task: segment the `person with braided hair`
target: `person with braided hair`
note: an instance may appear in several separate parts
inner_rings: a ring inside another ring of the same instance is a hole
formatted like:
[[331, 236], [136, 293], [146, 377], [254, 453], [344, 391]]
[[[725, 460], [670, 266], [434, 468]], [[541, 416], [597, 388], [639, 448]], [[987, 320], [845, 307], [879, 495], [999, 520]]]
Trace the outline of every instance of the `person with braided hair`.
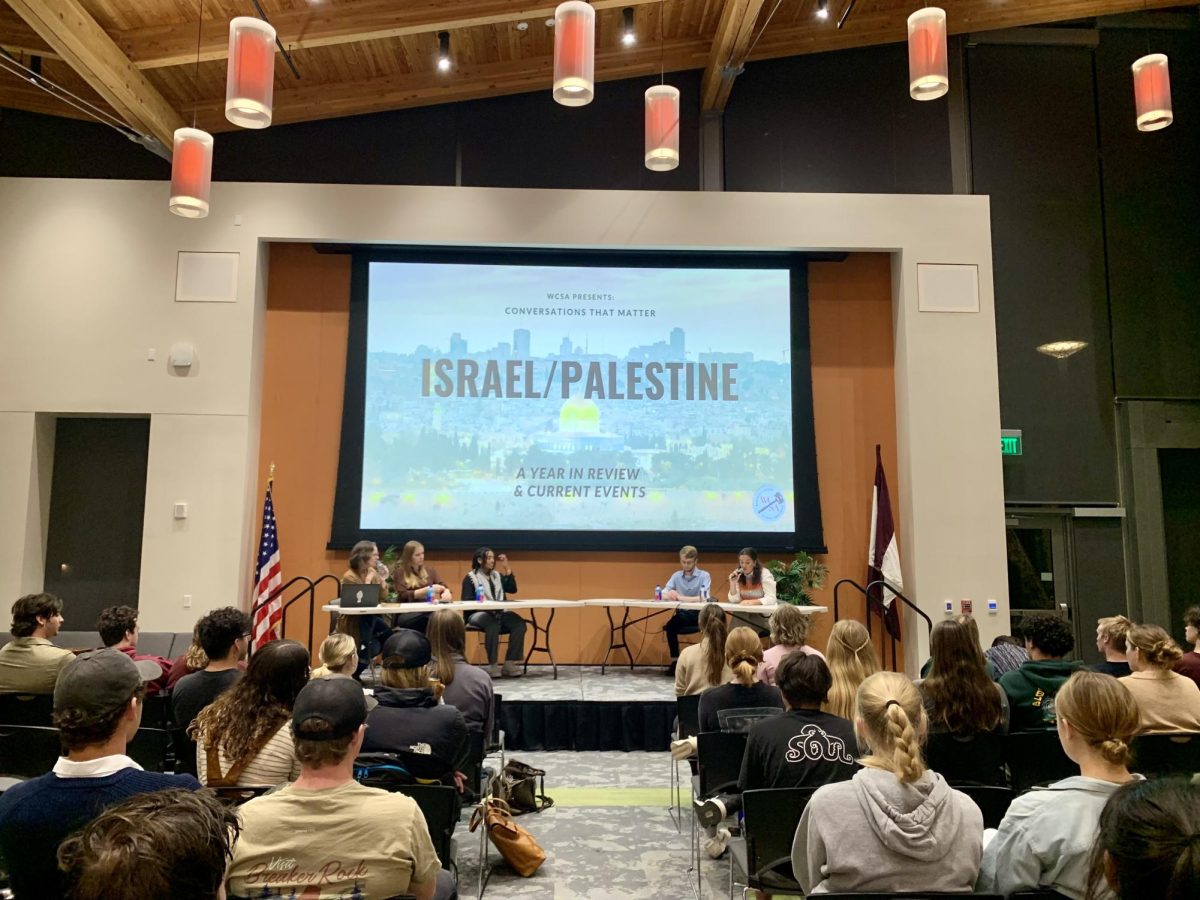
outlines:
[[1086, 900], [1103, 900], [1114, 897], [1118, 900], [1192, 900], [1200, 895], [1200, 786], [1181, 777], [1132, 782], [1116, 791], [1102, 810], [1092, 855]]
[[1058, 738], [1067, 756], [1080, 767], [1080, 774], [1023, 794], [1012, 802], [995, 836], [985, 849], [976, 891], [1007, 894], [1015, 891], [1049, 889], [1076, 900], [1086, 894], [1089, 853], [1104, 804], [1122, 785], [1141, 778], [1129, 772], [1130, 744], [1139, 727], [1138, 708], [1131, 693], [1115, 677], [1086, 669], [1072, 675], [1056, 696]]
[[1126, 634], [1127, 656], [1132, 673], [1120, 679], [1133, 695], [1140, 713], [1142, 731], [1149, 732], [1200, 731], [1200, 688], [1189, 678], [1172, 671], [1172, 667], [1181, 659], [1182, 651], [1164, 629], [1153, 625], [1134, 625]]
[[919, 691], [902, 673], [878, 672], [863, 680], [855, 697], [854, 722], [859, 740], [871, 749], [860, 762], [863, 767], [850, 780], [824, 785], [813, 794], [802, 815], [792, 845], [791, 859], [794, 873], [805, 894], [828, 892], [971, 891], [977, 878], [982, 849], [983, 815], [970, 797], [951, 788], [942, 776], [926, 768], [920, 749], [928, 725]]

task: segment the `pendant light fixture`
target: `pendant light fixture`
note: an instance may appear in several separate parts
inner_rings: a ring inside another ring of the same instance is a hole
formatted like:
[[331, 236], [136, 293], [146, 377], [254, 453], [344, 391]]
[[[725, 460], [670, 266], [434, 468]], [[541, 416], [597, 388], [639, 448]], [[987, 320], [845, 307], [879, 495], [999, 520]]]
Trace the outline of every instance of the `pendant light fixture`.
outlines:
[[949, 90], [946, 27], [946, 12], [939, 7], [926, 7], [915, 12], [908, 17], [908, 50], [910, 77], [910, 97], [920, 101], [933, 100], [944, 96]]
[[266, 128], [271, 124], [272, 112], [276, 32], [270, 24], [254, 17], [239, 16], [230, 20], [227, 72], [227, 88], [225, 110], [226, 118], [233, 124], [250, 129]]
[[665, 45], [663, 31], [663, 8], [660, 0], [659, 31], [660, 53], [660, 84], [646, 89], [644, 110], [645, 134], [644, 161], [646, 168], [652, 171], [671, 171], [679, 165], [679, 140], [680, 92], [676, 87], [665, 85]]
[[[171, 213], [187, 218], [202, 218], [208, 216], [213, 148], [213, 139], [211, 135], [195, 127], [196, 112], [193, 106], [193, 127], [176, 129], [173, 135], [172, 168], [168, 208]], [[194, 79], [197, 85], [203, 15], [203, 0], [201, 0], [198, 24], [196, 65]]]
[[1145, 132], [1159, 130], [1172, 124], [1173, 116], [1167, 55], [1159, 53], [1145, 55], [1132, 64], [1132, 69], [1138, 130]]
[[553, 99], [561, 105], [573, 107], [588, 105], [594, 98], [595, 9], [583, 0], [568, 0], [558, 5], [555, 14]]

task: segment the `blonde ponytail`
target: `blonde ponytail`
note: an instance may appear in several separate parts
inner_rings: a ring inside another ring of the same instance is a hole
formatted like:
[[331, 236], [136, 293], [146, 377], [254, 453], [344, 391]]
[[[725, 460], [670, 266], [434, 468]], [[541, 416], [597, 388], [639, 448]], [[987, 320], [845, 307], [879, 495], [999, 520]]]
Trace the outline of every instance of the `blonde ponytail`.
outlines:
[[760, 641], [754, 629], [742, 626], [733, 629], [726, 638], [724, 650], [724, 661], [731, 669], [738, 683], [750, 688], [755, 683], [758, 664], [764, 659]]
[[921, 751], [921, 742], [925, 729], [925, 717], [921, 697], [915, 686], [902, 673], [880, 672], [865, 679], [860, 686], [856, 695], [855, 714], [863, 723], [871, 753], [860, 762], [865, 766], [891, 771], [903, 783], [914, 783], [925, 773], [926, 767]]
[[723, 654], [727, 636], [727, 629], [724, 613], [717, 604], [705, 604], [700, 614], [699, 624], [703, 638], [707, 681], [712, 686], [720, 685], [724, 661]]

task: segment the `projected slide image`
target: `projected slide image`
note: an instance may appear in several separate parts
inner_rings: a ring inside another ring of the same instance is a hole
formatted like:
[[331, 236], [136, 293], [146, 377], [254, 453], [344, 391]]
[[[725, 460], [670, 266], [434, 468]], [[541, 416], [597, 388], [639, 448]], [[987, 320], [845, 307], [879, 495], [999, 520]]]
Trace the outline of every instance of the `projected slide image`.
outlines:
[[789, 293], [788, 269], [691, 269], [394, 263], [370, 263], [361, 528], [421, 531], [439, 529], [793, 532], [795, 525], [792, 447]]

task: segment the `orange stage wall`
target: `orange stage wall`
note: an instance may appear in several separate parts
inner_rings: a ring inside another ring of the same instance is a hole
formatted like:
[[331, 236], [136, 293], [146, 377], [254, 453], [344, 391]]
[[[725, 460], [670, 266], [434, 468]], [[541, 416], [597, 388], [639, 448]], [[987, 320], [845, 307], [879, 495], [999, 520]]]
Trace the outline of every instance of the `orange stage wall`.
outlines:
[[[310, 245], [286, 243], [270, 246], [264, 365], [259, 497], [271, 462], [276, 463], [275, 498], [284, 581], [296, 575], [342, 574], [347, 554], [327, 551], [337, 472], [349, 313], [350, 257], [318, 253]], [[893, 497], [898, 496], [890, 259], [886, 254], [852, 254], [840, 263], [812, 263], [809, 269], [812, 376], [818, 473], [829, 582], [815, 600], [831, 608], [831, 613], [815, 617], [811, 643], [823, 649], [832, 622], [832, 585], [840, 578], [865, 579], [875, 443], [880, 443]], [[646, 597], [678, 567], [673, 552], [525, 552], [510, 554], [522, 598]], [[558, 663], [598, 663], [607, 645], [608, 628], [603, 608], [558, 610], [551, 639]], [[663, 663], [667, 655], [661, 617], [631, 629], [631, 644], [639, 663]], [[427, 558], [456, 593], [469, 564], [466, 554], [427, 547]], [[714, 587], [721, 587], [736, 561], [731, 554], [705, 556], [701, 545], [701, 565], [713, 575]], [[307, 639], [306, 613], [289, 611], [287, 637]], [[862, 619], [864, 602], [843, 592], [844, 614]], [[315, 643], [328, 631], [328, 615], [317, 612]], [[483, 654], [473, 637], [469, 652], [477, 662]]]

